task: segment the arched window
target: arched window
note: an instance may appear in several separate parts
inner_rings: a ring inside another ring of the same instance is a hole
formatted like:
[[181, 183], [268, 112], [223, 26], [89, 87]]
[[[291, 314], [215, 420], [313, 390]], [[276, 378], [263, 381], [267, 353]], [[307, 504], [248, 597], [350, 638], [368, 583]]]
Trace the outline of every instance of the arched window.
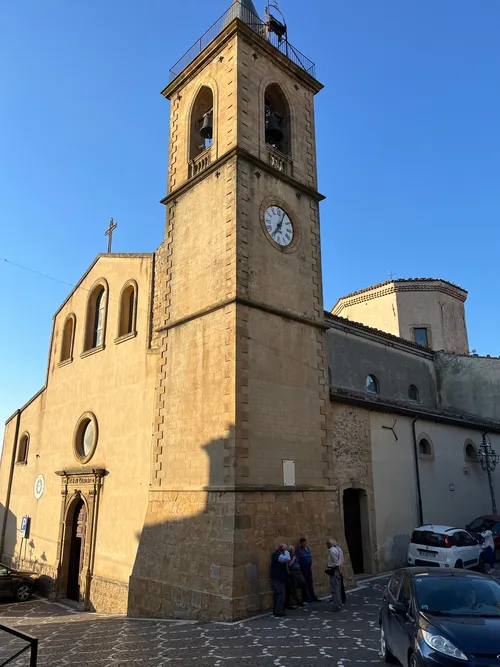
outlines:
[[[213, 109], [214, 103], [212, 90], [207, 86], [203, 86], [197, 94], [191, 113], [190, 128], [189, 161], [193, 160], [212, 145], [214, 133], [214, 116]], [[190, 174], [195, 176], [195, 173]]]
[[416, 386], [412, 384], [409, 386], [408, 395], [410, 400], [415, 402], [419, 402], [420, 400], [419, 396], [419, 392]]
[[379, 383], [377, 378], [373, 375], [368, 375], [365, 382], [365, 388], [367, 392], [377, 394], [379, 393]]
[[71, 360], [73, 355], [73, 345], [75, 329], [75, 319], [76, 319], [74, 314], [70, 314], [66, 319], [63, 329], [61, 349], [60, 362]]
[[280, 87], [276, 84], [271, 84], [266, 88], [265, 95], [265, 139], [267, 144], [287, 155], [291, 156], [291, 127], [289, 106], [286, 98]]
[[433, 451], [431, 443], [425, 438], [421, 438], [419, 441], [419, 455], [423, 457], [428, 458], [433, 456]]
[[87, 304], [87, 312], [84, 351], [100, 347], [104, 345], [105, 328], [106, 322], [107, 291], [103, 284], [99, 283], [91, 292]]
[[136, 328], [137, 302], [137, 286], [135, 281], [131, 281], [123, 287], [120, 298], [119, 326], [118, 327], [118, 337], [126, 335], [135, 332]]
[[467, 462], [473, 462], [478, 463], [478, 457], [476, 447], [472, 441], [466, 441], [464, 448], [464, 457]]
[[21, 437], [19, 441], [18, 450], [17, 452], [16, 463], [21, 464], [26, 464], [28, 459], [28, 455], [30, 436], [26, 431]]

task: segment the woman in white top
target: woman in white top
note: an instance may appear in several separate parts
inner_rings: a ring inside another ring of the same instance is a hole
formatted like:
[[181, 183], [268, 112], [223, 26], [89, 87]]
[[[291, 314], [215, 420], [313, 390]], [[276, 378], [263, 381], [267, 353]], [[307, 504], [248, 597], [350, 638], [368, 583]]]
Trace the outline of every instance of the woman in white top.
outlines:
[[480, 533], [483, 538], [483, 550], [489, 562], [490, 568], [493, 569], [495, 568], [494, 555], [494, 542], [492, 532], [488, 528], [486, 524], [483, 524], [483, 532]]

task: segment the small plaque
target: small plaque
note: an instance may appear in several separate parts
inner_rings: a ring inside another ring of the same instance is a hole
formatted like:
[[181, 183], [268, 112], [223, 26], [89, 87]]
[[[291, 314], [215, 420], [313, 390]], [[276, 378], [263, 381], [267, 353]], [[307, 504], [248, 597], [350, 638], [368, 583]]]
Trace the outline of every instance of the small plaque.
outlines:
[[284, 486], [295, 486], [296, 482], [295, 471], [295, 460], [283, 460], [283, 480]]

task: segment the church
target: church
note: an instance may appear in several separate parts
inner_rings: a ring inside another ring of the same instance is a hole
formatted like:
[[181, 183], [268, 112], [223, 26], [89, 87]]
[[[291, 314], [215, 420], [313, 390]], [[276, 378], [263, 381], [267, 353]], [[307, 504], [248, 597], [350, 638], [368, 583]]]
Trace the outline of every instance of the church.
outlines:
[[45, 385], [7, 420], [0, 469], [0, 561], [39, 572], [47, 595], [72, 601], [82, 609], [140, 617], [237, 620], [272, 607], [268, 573], [270, 553], [278, 542], [294, 543], [305, 533], [313, 550], [317, 589], [326, 593], [325, 538], [335, 536], [345, 548], [348, 574], [376, 574], [404, 563], [411, 530], [423, 522], [463, 524], [491, 511], [500, 490], [499, 470], [483, 471], [484, 452], [500, 451], [500, 360], [469, 354], [464, 305], [468, 293], [444, 279], [391, 280], [341, 298], [330, 313], [323, 306], [319, 205], [316, 163], [314, 97], [321, 89], [313, 63], [290, 43], [283, 22], [268, 11], [262, 20], [251, 0], [237, 1], [173, 67], [163, 95], [171, 103], [165, 237], [154, 254], [99, 254], [54, 316]]

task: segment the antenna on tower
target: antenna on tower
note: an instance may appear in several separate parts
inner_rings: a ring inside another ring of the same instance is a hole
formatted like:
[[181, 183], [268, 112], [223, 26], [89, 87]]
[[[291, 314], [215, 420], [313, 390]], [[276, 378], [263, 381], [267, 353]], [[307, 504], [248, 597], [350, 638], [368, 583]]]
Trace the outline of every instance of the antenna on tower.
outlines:
[[[278, 39], [278, 46], [284, 42], [288, 45], [287, 32], [287, 28], [285, 19], [277, 4], [277, 0], [267, 0], [265, 12], [266, 22], [265, 20], [266, 28], [266, 35], [268, 40], [270, 41], [270, 33], [276, 34]], [[271, 13], [271, 9], [272, 9], [279, 14], [282, 20], [280, 20]]]

